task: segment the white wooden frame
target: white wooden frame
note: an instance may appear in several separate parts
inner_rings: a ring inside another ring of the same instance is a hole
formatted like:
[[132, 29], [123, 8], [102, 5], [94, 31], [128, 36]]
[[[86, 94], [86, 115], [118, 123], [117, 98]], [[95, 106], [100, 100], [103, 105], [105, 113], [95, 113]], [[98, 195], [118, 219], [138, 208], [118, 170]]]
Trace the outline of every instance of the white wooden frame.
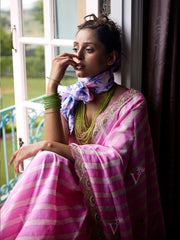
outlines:
[[12, 35], [13, 45], [16, 50], [12, 50], [13, 58], [13, 67], [14, 85], [15, 99], [16, 113], [17, 139], [22, 138], [23, 141], [26, 145], [28, 142], [28, 137], [29, 133], [28, 128], [28, 123], [26, 107], [24, 105], [24, 101], [26, 101], [27, 97], [26, 76], [25, 54], [24, 44], [18, 40], [23, 37], [23, 31], [22, 10], [22, 4], [20, 0], [11, 0], [11, 23]]
[[143, 0], [111, 0], [111, 18], [117, 22], [121, 26], [123, 34], [122, 37], [122, 52], [124, 56], [122, 56], [121, 80], [122, 84], [129, 88], [134, 88], [141, 91], [142, 73], [141, 75], [142, 69], [142, 33], [143, 25]]
[[97, 16], [98, 16], [99, 10], [99, 1], [97, 0], [86, 0], [86, 15], [92, 14], [93, 13]]

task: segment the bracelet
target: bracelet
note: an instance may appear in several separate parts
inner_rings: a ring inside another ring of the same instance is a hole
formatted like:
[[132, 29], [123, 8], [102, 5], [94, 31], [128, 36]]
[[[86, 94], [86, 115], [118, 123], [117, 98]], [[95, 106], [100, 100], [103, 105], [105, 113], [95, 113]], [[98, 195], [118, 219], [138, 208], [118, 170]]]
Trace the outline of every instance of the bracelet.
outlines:
[[60, 84], [60, 82], [56, 80], [49, 77], [46, 77], [46, 78], [55, 82], [59, 84]]
[[61, 101], [60, 97], [58, 93], [53, 93], [55, 94], [48, 95], [43, 97], [43, 101], [45, 110], [51, 108], [56, 108], [60, 109], [61, 105]]
[[46, 112], [45, 110], [45, 114], [52, 113], [58, 113], [59, 112], [59, 108], [58, 110], [50, 111]]

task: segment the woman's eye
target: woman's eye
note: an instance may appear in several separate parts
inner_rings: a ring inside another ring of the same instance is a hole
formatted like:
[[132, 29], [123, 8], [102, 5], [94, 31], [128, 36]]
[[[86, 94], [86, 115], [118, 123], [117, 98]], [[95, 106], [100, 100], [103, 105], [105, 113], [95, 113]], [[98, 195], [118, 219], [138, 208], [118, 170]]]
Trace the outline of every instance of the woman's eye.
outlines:
[[86, 48], [86, 52], [91, 53], [94, 51], [92, 48]]

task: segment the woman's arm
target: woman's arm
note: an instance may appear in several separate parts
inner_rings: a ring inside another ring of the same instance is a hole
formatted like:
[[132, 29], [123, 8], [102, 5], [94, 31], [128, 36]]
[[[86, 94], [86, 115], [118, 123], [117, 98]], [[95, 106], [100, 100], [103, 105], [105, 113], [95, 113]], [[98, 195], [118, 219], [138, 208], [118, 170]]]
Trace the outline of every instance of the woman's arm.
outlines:
[[[67, 144], [68, 144], [68, 137], [66, 134], [66, 139], [64, 131], [67, 133], [68, 131], [62, 128], [65, 127], [65, 124], [62, 125], [60, 110], [61, 109], [54, 108], [50, 108], [46, 110], [45, 111], [45, 140], [53, 141], [62, 143]], [[57, 93], [57, 84], [50, 80], [49, 81], [47, 89], [47, 95], [50, 95], [54, 93]]]
[[19, 166], [25, 159], [30, 158], [34, 156], [41, 150], [45, 150], [53, 152], [58, 154], [68, 159], [73, 163], [74, 163], [74, 160], [72, 155], [70, 146], [68, 145], [56, 142], [50, 141], [44, 140], [46, 141], [43, 141], [32, 144], [25, 145], [23, 146], [14, 153], [11, 158], [9, 165], [12, 165], [13, 161], [15, 164], [15, 173], [18, 174], [19, 172]]
[[[65, 119], [61, 115], [57, 108], [49, 108], [45, 110], [45, 140], [59, 142], [59, 143], [68, 144], [68, 134], [69, 136], [68, 126], [65, 122]], [[58, 92], [58, 86], [61, 81], [68, 66], [71, 65], [75, 68], [76, 64], [72, 58], [76, 58], [76, 55], [72, 54], [65, 53], [60, 55], [53, 59], [49, 81], [47, 87], [47, 95], [50, 95]]]

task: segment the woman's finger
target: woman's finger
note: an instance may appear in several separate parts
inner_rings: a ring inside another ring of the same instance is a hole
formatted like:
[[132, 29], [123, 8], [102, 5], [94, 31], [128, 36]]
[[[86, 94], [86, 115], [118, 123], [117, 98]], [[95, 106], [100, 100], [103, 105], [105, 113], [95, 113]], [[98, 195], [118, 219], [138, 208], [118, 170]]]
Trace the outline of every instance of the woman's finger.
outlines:
[[15, 165], [14, 170], [15, 174], [19, 174], [19, 165], [20, 165], [22, 161], [17, 160], [16, 162], [15, 160]]
[[13, 163], [14, 162], [15, 163], [14, 168], [14, 170], [15, 174], [19, 174], [19, 166], [20, 162], [16, 159], [18, 155], [19, 150], [15, 152], [12, 156], [10, 160], [9, 165], [10, 167]]
[[15, 153], [14, 152], [10, 160], [9, 165], [10, 166], [11, 166], [15, 159], [17, 154], [17, 150]]
[[76, 54], [66, 53], [62, 53], [62, 54], [55, 57], [55, 58], [66, 57], [77, 58], [77, 55]]

